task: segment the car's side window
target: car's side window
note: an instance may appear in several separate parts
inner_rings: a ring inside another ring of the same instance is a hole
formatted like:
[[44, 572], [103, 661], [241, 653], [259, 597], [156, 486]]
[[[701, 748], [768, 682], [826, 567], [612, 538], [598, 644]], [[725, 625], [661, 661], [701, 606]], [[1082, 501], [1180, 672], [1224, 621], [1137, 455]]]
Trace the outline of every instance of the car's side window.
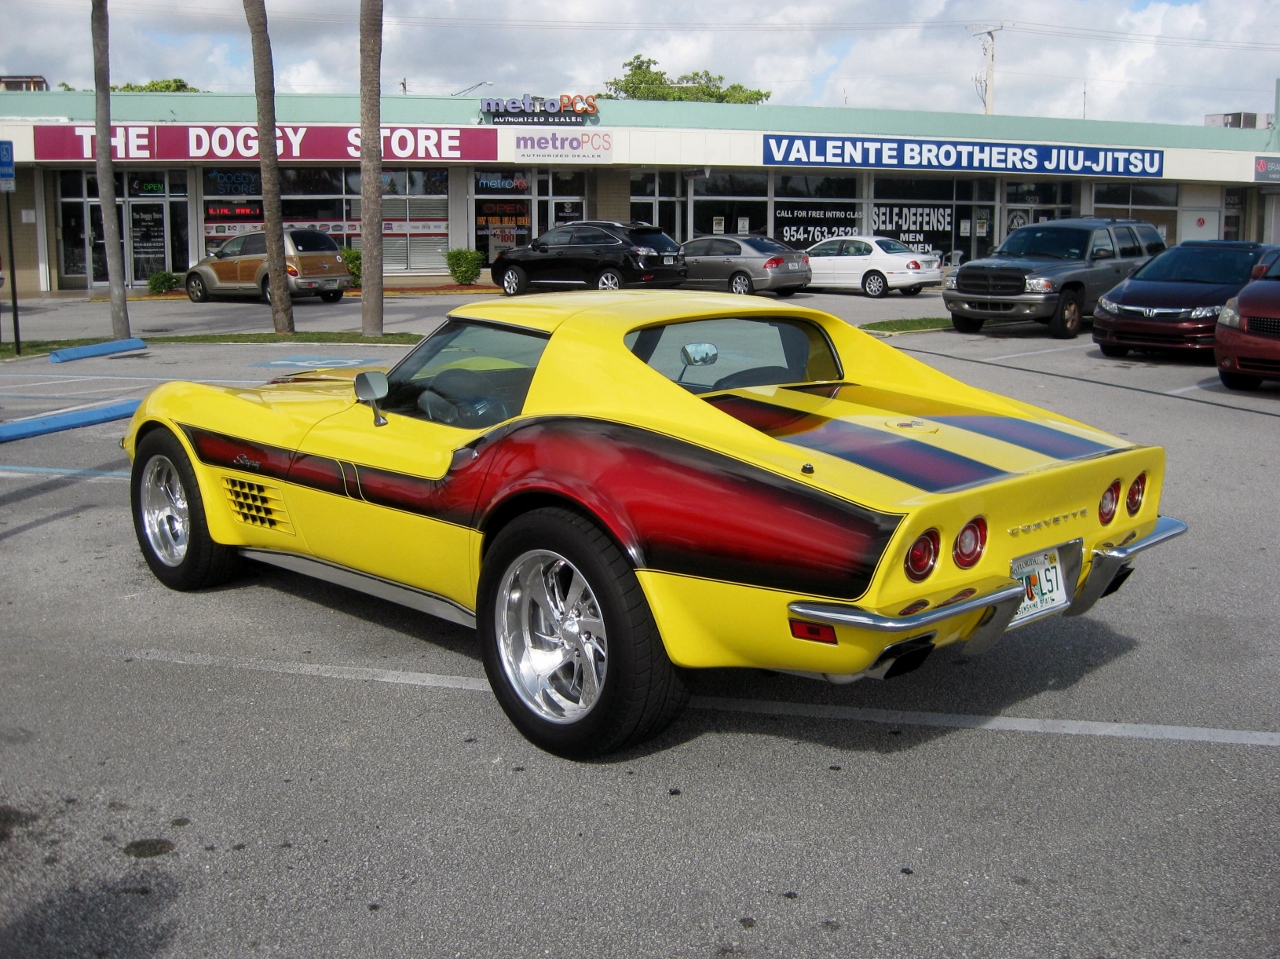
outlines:
[[709, 255], [712, 241], [704, 239], [691, 241], [685, 245], [684, 250], [686, 256], [704, 256]]
[[741, 252], [741, 246], [735, 241], [724, 239], [717, 239], [712, 241], [712, 246], [711, 255], [718, 256], [738, 256]]
[[858, 240], [844, 240], [843, 255], [848, 256], [869, 256], [872, 252], [872, 248], [870, 244], [864, 241]]
[[226, 243], [219, 252], [221, 256], [231, 257], [240, 255], [246, 238], [244, 237], [235, 237]]
[[1105, 229], [1095, 231], [1090, 250], [1091, 257], [1104, 258], [1115, 256], [1115, 249], [1109, 231]]
[[810, 256], [835, 256], [839, 254], [841, 241], [837, 239], [823, 241], [809, 250]]
[[604, 231], [594, 227], [575, 227], [573, 233], [572, 245], [604, 245], [618, 242], [614, 237]]
[[547, 340], [546, 335], [451, 318], [416, 348], [388, 374], [389, 393], [381, 407], [386, 411], [466, 429], [488, 428], [520, 414]]
[[669, 379], [696, 393], [752, 386], [838, 380], [841, 376], [838, 358], [822, 330], [814, 324], [788, 318], [719, 318], [669, 324], [632, 332], [624, 340], [635, 355]]
[[567, 227], [562, 227], [551, 230], [538, 239], [538, 242], [550, 246], [570, 245], [572, 238], [572, 229]]
[[243, 246], [241, 250], [241, 255], [266, 255], [266, 241], [265, 234], [251, 234], [244, 238]]
[[1119, 248], [1119, 256], [1123, 258], [1137, 258], [1143, 256], [1142, 248], [1132, 230], [1127, 227], [1115, 227], [1115, 233]]
[[1167, 248], [1165, 243], [1156, 229], [1146, 224], [1139, 224], [1136, 228], [1138, 235], [1144, 246], [1147, 255], [1153, 256]]

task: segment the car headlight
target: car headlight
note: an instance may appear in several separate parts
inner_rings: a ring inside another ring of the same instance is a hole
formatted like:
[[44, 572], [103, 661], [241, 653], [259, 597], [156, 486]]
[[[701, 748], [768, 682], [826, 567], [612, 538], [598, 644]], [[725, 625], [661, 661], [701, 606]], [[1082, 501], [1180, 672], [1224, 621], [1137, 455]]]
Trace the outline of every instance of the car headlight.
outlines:
[[1238, 303], [1236, 298], [1232, 298], [1224, 305], [1220, 309], [1217, 315], [1217, 324], [1234, 328], [1241, 328], [1241, 318], [1238, 308]]
[[957, 289], [957, 275], [953, 273], [946, 276], [944, 280], [944, 289], [951, 290]]
[[1191, 319], [1204, 319], [1219, 316], [1222, 307], [1216, 306], [1207, 306], [1194, 308], [1191, 313]]
[[1053, 291], [1053, 287], [1052, 280], [1047, 278], [1027, 277], [1025, 281], [1025, 289], [1027, 292], [1040, 293], [1048, 293]]
[[1098, 302], [1097, 306], [1103, 310], [1114, 314], [1118, 312], [1117, 304], [1106, 297], [1101, 297]]

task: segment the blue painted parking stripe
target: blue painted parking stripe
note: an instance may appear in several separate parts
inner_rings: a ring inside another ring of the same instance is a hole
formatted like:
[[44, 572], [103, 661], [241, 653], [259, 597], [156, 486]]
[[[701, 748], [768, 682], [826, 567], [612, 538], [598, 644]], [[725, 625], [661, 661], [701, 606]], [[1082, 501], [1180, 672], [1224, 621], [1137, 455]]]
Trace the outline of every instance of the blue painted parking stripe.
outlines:
[[61, 363], [81, 359], [123, 352], [129, 352], [148, 348], [147, 344], [141, 339], [133, 338], [58, 350], [49, 354], [50, 363]]
[[110, 471], [63, 468], [21, 466], [6, 464], [0, 464], [0, 474], [7, 473], [16, 473], [40, 475], [67, 476], [91, 476], [117, 478], [129, 478], [131, 474], [127, 471]]
[[56, 415], [40, 417], [10, 423], [0, 424], [0, 443], [127, 418], [133, 415], [140, 404], [140, 400], [129, 400], [113, 404], [74, 411]]

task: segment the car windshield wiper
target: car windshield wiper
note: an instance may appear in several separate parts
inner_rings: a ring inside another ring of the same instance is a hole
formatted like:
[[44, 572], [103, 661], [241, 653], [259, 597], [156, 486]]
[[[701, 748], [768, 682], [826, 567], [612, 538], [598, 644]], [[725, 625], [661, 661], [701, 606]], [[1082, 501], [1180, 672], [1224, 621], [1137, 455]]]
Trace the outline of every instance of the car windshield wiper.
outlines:
[[1028, 256], [1045, 256], [1060, 259], [1072, 259], [1072, 257], [1048, 251], [1032, 251], [1026, 254]]

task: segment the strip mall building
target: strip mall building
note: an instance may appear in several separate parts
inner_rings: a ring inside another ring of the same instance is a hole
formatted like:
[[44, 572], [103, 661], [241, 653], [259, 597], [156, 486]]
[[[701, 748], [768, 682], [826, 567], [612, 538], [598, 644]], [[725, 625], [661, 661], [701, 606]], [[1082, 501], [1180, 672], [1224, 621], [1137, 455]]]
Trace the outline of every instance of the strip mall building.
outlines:
[[[472, 246], [492, 256], [559, 223], [585, 218], [649, 221], [681, 240], [708, 233], [763, 232], [800, 247], [833, 235], [874, 233], [894, 237], [916, 249], [941, 251], [952, 264], [985, 254], [1016, 226], [1074, 214], [1135, 217], [1154, 223], [1170, 243], [1195, 237], [1280, 241], [1280, 145], [1274, 131], [1001, 116], [801, 107], [611, 101], [570, 95], [480, 99], [385, 96], [382, 105], [384, 251], [388, 281], [442, 273], [447, 249]], [[114, 94], [112, 138], [129, 285], [140, 286], [156, 271], [180, 272], [236, 234], [261, 228], [262, 205], [253, 96], [205, 94]], [[94, 163], [93, 94], [67, 92], [0, 93], [0, 140], [14, 141], [17, 179], [12, 201], [19, 291], [80, 290], [106, 283], [106, 258]], [[359, 103], [354, 96], [281, 95], [277, 100], [284, 217], [292, 225], [329, 232], [341, 245], [360, 246]]]

